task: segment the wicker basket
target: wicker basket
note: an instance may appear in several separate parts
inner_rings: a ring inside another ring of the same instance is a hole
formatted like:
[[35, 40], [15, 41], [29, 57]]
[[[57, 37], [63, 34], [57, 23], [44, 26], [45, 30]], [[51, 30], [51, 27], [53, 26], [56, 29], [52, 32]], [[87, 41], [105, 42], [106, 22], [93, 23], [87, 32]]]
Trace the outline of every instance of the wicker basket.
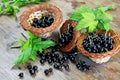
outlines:
[[68, 25], [72, 25], [74, 28], [73, 27], [74, 31], [73, 34], [74, 32], [73, 37], [71, 41], [71, 42], [66, 45], [63, 45], [60, 49], [62, 50], [60, 51], [66, 52], [70, 52], [76, 45], [77, 40], [80, 36], [80, 31], [76, 31], [77, 22], [70, 20], [66, 20], [65, 22], [60, 29], [60, 33], [64, 33], [68, 28]]
[[[20, 17], [20, 23], [21, 25], [24, 29], [29, 31], [38, 36], [41, 35], [52, 32], [56, 29], [58, 28], [61, 23], [63, 19], [62, 13], [60, 9], [53, 5], [49, 4], [45, 4], [47, 3], [44, 4], [36, 5], [30, 8], [24, 12], [23, 13]], [[50, 13], [54, 15], [52, 15], [54, 18], [54, 22], [49, 26], [45, 28], [36, 28], [30, 25], [29, 24], [27, 21], [30, 15], [35, 12], [40, 11], [44, 11], [45, 10], [49, 12]]]
[[[79, 51], [81, 51], [82, 54], [88, 57], [94, 61], [95, 62], [100, 64], [103, 63], [107, 62], [110, 58], [111, 57], [117, 53], [119, 52], [120, 48], [120, 38], [119, 34], [112, 30], [108, 32], [107, 35], [111, 36], [114, 40], [114, 45], [113, 43], [114, 48], [110, 51], [109, 51], [102, 53], [90, 53], [86, 50], [84, 48], [82, 44], [84, 40], [88, 35], [88, 33], [86, 33], [80, 36], [77, 42], [77, 47]], [[104, 35], [106, 31], [102, 30], [98, 30], [97, 33], [98, 34], [103, 33]]]

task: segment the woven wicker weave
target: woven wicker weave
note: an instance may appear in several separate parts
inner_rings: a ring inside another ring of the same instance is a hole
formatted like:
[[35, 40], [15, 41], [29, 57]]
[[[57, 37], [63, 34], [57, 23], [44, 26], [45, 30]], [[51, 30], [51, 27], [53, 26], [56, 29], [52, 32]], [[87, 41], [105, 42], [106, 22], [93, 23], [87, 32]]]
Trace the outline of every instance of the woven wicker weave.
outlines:
[[70, 43], [66, 45], [62, 45], [64, 46], [60, 48], [62, 50], [60, 51], [66, 52], [70, 52], [76, 45], [77, 40], [80, 36], [80, 31], [76, 31], [77, 22], [70, 20], [66, 20], [64, 24], [62, 26], [60, 30], [61, 33], [63, 33], [68, 29], [68, 25], [72, 25], [74, 28], [74, 32], [73, 37]]
[[[77, 47], [79, 51], [81, 51], [82, 54], [89, 57], [90, 58], [103, 58], [109, 56], [111, 57], [112, 56], [119, 52], [120, 48], [120, 38], [119, 34], [112, 30], [108, 32], [107, 35], [111, 35], [109, 36], [113, 37], [114, 41], [114, 45], [113, 43], [114, 48], [110, 51], [109, 51], [102, 53], [90, 53], [86, 50], [84, 48], [82, 44], [84, 40], [88, 35], [87, 33], [86, 33], [79, 37], [78, 41], [77, 42]], [[106, 32], [103, 30], [99, 30], [98, 29], [97, 34], [104, 33]]]
[[[38, 36], [46, 33], [53, 32], [58, 26], [59, 28], [59, 26], [61, 23], [63, 19], [62, 12], [61, 13], [60, 9], [53, 5], [49, 4], [39, 4], [41, 5], [37, 5], [30, 8], [24, 12], [23, 13], [20, 17], [20, 23], [21, 25], [24, 29], [29, 31], [36, 35], [38, 35]], [[49, 13], [53, 14], [54, 20], [54, 21], [51, 26], [44, 28], [36, 28], [30, 25], [29, 24], [27, 21], [29, 17], [29, 15], [35, 12], [40, 11], [44, 11], [45, 10], [49, 12]]]

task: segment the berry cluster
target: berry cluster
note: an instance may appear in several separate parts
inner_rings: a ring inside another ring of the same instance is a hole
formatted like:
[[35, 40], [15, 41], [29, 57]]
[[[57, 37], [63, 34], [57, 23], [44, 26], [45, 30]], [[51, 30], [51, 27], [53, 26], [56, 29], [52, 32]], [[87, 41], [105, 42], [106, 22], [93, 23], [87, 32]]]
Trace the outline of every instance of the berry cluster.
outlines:
[[29, 65], [27, 67], [29, 71], [29, 73], [32, 75], [36, 75], [34, 74], [38, 71], [38, 67], [36, 65], [32, 67], [33, 66]]
[[[76, 65], [77, 68], [79, 68], [79, 70], [84, 71], [90, 70], [89, 69], [90, 66], [86, 65], [87, 64], [83, 61], [81, 61], [80, 65], [77, 63], [76, 58], [76, 54], [69, 54], [71, 53], [67, 54], [59, 54], [52, 51], [53, 52], [44, 53], [44, 51], [42, 55], [39, 56], [41, 57], [40, 61], [41, 65], [44, 65], [45, 63], [46, 62], [52, 66], [53, 66], [54, 69], [58, 70], [63, 71], [63, 69], [67, 71], [70, 71], [69, 63], [71, 62]], [[52, 73], [53, 73], [51, 67], [50, 69], [46, 69], [44, 72], [46, 76]], [[74, 53], [77, 51], [75, 50], [72, 51], [76, 51]], [[54, 49], [54, 47], [51, 48]], [[57, 44], [56, 46], [58, 46]], [[50, 70], [51, 68], [51, 72]]]
[[106, 52], [112, 50], [114, 46], [113, 45], [114, 41], [111, 37], [104, 34], [96, 34], [95, 32], [90, 34], [89, 33], [88, 37], [85, 38], [83, 42], [83, 45], [84, 49], [91, 53], [91, 52], [95, 53], [99, 53]]
[[53, 16], [49, 15], [44, 15], [46, 16], [42, 16], [42, 18], [38, 19], [39, 18], [34, 18], [33, 21], [32, 26], [36, 27], [37, 28], [44, 28], [50, 26], [54, 21], [54, 20]]
[[51, 68], [47, 69], [44, 71], [44, 72], [46, 76], [51, 75], [49, 74], [53, 73], [53, 69]]
[[90, 68], [91, 67], [84, 62], [85, 61], [81, 61], [77, 63], [76, 66], [79, 70], [84, 71], [88, 71]]
[[67, 44], [72, 40], [73, 36], [73, 27], [71, 26], [69, 26], [67, 30], [63, 33], [61, 35], [59, 42], [62, 44]]

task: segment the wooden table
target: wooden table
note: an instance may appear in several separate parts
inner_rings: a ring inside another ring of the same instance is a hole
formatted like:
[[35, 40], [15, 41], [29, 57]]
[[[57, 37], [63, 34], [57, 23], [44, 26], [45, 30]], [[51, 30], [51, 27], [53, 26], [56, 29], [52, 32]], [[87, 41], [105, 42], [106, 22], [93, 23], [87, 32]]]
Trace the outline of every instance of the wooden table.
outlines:
[[[95, 65], [90, 71], [86, 72], [82, 72], [76, 69], [75, 65], [71, 64], [70, 65], [71, 72], [63, 71], [63, 72], [56, 70], [54, 70], [54, 74], [49, 77], [46, 77], [43, 72], [45, 71], [43, 70], [49, 68], [49, 65], [45, 64], [45, 66], [41, 66], [38, 58], [37, 62], [33, 63], [35, 66], [35, 64], [39, 66], [39, 71], [36, 76], [37, 77], [31, 77], [28, 71], [23, 67], [25, 65], [18, 66], [22, 68], [20, 69], [19, 70], [17, 65], [16, 67], [13, 63], [17, 58], [20, 53], [20, 50], [18, 49], [10, 49], [11, 46], [14, 46], [19, 45], [16, 41], [17, 38], [21, 38], [25, 39], [21, 36], [21, 33], [23, 33], [27, 36], [26, 32], [20, 27], [19, 21], [19, 17], [22, 13], [24, 11], [29, 7], [32, 5], [28, 5], [28, 6], [21, 8], [20, 12], [17, 14], [18, 20], [17, 20], [12, 16], [0, 16], [0, 80], [19, 80], [18, 76], [19, 72], [24, 72], [25, 76], [26, 77], [22, 80], [120, 80], [120, 53], [116, 54], [115, 56], [111, 58], [109, 62], [101, 65], [97, 65], [93, 63]], [[50, 2], [47, 2], [57, 6], [61, 9], [63, 13], [64, 21], [69, 18], [68, 16], [77, 8], [81, 5], [84, 4], [85, 4], [91, 7], [95, 8], [97, 4], [104, 6], [112, 4], [114, 4], [116, 8], [115, 10], [109, 12], [113, 15], [114, 19], [114, 20], [111, 24], [114, 30], [120, 33], [120, 0], [50, 0]], [[85, 57], [81, 58], [84, 59], [84, 58]], [[89, 58], [88, 61], [89, 63]]]

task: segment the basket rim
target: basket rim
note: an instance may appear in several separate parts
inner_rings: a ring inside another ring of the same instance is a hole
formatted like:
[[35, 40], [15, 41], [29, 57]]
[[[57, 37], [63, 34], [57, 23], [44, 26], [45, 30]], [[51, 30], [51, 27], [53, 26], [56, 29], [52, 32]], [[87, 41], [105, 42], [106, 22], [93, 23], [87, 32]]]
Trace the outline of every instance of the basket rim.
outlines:
[[[28, 10], [24, 11], [20, 17], [20, 23], [21, 25], [24, 29], [29, 31], [36, 35], [40, 35], [45, 34], [51, 32], [52, 32], [59, 27], [59, 26], [62, 22], [63, 18], [62, 13], [60, 9], [54, 5], [52, 4], [44, 3], [42, 4], [36, 5], [27, 9]], [[27, 21], [29, 17], [30, 14], [35, 12], [38, 11], [43, 11], [41, 10], [45, 10], [49, 12], [54, 14], [55, 15], [54, 18], [54, 22], [49, 26], [45, 28], [36, 28], [30, 25], [29, 24]]]
[[[103, 58], [108, 56], [112, 56], [116, 54], [118, 51], [119, 53], [120, 47], [120, 38], [119, 34], [114, 31], [115, 30], [111, 30], [107, 33], [109, 33], [113, 35], [110, 37], [114, 36], [113, 40], [114, 38], [114, 45], [113, 43], [114, 47], [112, 50], [106, 52], [100, 53], [90, 53], [86, 50], [84, 48], [82, 44], [84, 39], [88, 36], [88, 33], [86, 33], [80, 36], [77, 42], [77, 47], [79, 51], [81, 51], [82, 54], [88, 57], [93, 58]], [[97, 34], [101, 33], [105, 33], [105, 30], [99, 30], [101, 29], [97, 30]]]
[[[63, 33], [65, 30], [66, 32], [66, 30], [68, 27], [67, 28], [68, 24], [69, 24], [73, 26], [74, 32], [73, 37], [70, 43], [67, 44], [62, 46], [60, 49], [61, 51], [66, 52], [66, 53], [71, 51], [76, 45], [77, 40], [80, 36], [80, 31], [76, 31], [76, 27], [78, 23], [74, 21], [69, 19], [70, 20], [66, 20], [60, 29], [60, 33]], [[60, 36], [59, 37], [60, 39]]]

